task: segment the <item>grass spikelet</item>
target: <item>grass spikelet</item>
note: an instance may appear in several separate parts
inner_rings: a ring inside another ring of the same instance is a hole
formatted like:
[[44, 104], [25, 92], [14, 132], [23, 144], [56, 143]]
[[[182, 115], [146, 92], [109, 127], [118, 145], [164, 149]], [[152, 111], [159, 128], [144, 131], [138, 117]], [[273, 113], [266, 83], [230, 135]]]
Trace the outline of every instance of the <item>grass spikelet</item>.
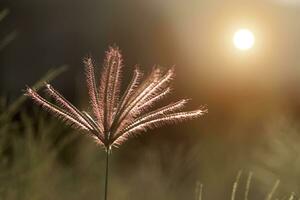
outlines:
[[242, 172], [241, 170], [240, 170], [237, 175], [235, 182], [234, 182], [231, 196], [231, 200], [235, 200], [236, 193], [239, 182]]
[[252, 180], [253, 172], [249, 172], [246, 184], [245, 195], [245, 200], [248, 200], [248, 197], [250, 189], [250, 185]]
[[266, 198], [266, 200], [271, 200], [274, 194], [279, 186], [280, 182], [280, 180], [277, 180], [269, 193]]

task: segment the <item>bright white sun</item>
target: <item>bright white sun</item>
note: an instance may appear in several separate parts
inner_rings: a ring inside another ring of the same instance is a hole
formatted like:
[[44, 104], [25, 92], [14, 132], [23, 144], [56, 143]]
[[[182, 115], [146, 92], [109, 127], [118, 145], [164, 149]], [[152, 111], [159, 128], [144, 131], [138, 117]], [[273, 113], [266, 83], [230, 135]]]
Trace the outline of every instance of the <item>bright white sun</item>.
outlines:
[[253, 34], [250, 30], [246, 29], [241, 29], [237, 31], [236, 31], [233, 38], [233, 42], [236, 48], [240, 50], [247, 50], [253, 47], [255, 40], [255, 38]]

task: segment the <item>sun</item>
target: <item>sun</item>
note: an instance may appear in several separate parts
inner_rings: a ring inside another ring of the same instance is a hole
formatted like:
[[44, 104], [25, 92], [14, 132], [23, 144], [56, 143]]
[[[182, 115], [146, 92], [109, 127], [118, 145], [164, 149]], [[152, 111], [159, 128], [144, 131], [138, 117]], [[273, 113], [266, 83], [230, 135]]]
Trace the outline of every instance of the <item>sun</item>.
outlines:
[[233, 37], [233, 42], [236, 48], [243, 51], [251, 49], [253, 47], [255, 40], [255, 38], [253, 34], [250, 30], [246, 29], [240, 29], [236, 31]]

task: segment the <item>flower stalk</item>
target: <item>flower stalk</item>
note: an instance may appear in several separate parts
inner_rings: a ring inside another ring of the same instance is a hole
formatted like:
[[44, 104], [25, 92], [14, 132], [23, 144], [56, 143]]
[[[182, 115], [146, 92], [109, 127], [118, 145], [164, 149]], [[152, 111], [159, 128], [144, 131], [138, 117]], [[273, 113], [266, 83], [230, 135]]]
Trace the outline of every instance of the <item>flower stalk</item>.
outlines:
[[165, 97], [171, 92], [171, 88], [170, 84], [175, 75], [174, 68], [165, 71], [155, 66], [147, 78], [143, 79], [143, 73], [136, 67], [133, 74], [132, 79], [125, 91], [121, 95], [121, 77], [123, 65], [123, 60], [120, 50], [116, 47], [112, 47], [107, 51], [100, 80], [96, 79], [94, 63], [90, 57], [84, 60], [86, 75], [86, 80], [91, 109], [91, 113], [79, 110], [48, 83], [45, 84], [45, 88], [47, 94], [52, 97], [55, 103], [52, 103], [41, 96], [33, 89], [27, 88], [25, 95], [29, 96], [35, 103], [41, 106], [46, 110], [66, 123], [88, 135], [92, 137], [98, 144], [106, 149], [106, 160], [105, 183], [104, 199], [107, 200], [108, 187], [109, 155], [112, 147], [119, 146], [129, 138], [147, 130], [159, 127], [166, 124], [171, 124], [197, 118], [208, 112], [204, 107], [191, 111], [181, 111], [189, 100], [183, 99], [154, 110], [153, 108], [155, 104]]
[[108, 188], [108, 182], [109, 166], [109, 153], [110, 155], [109, 149], [106, 149], [106, 164], [105, 179], [105, 187], [104, 196], [104, 200], [107, 200]]

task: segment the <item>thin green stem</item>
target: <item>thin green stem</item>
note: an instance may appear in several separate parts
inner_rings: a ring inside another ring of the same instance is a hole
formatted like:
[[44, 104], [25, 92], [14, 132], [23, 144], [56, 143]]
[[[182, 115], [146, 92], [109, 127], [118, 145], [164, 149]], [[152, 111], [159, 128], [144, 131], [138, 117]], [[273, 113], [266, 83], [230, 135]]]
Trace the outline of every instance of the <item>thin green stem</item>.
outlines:
[[108, 184], [108, 174], [109, 160], [109, 149], [106, 149], [106, 168], [105, 183], [105, 187], [104, 200], [107, 200], [107, 196]]

